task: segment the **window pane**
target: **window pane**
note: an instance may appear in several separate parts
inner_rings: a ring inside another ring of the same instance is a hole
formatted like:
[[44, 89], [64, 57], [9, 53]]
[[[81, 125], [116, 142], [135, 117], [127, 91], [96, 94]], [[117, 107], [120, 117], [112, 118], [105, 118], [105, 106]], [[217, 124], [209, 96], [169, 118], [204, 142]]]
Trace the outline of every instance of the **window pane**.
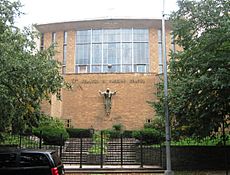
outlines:
[[116, 44], [116, 43], [114, 44], [108, 44], [108, 64], [118, 64], [120, 61], [120, 44]]
[[92, 66], [92, 72], [98, 73], [101, 72], [101, 66], [97, 65], [93, 65], [95, 66]]
[[103, 63], [106, 64], [119, 64], [120, 62], [120, 43], [107, 43], [109, 44], [104, 44], [103, 51]]
[[123, 65], [122, 68], [122, 72], [132, 72], [132, 65]]
[[64, 45], [63, 48], [63, 65], [66, 65], [67, 51], [67, 45]]
[[123, 43], [122, 46], [122, 63], [125, 64], [131, 64], [132, 62], [132, 43]]
[[77, 35], [76, 42], [79, 43], [90, 43], [91, 36], [90, 38], [91, 34], [90, 30], [85, 30], [83, 31], [77, 31]]
[[148, 30], [146, 29], [133, 29], [133, 38], [134, 42], [148, 42]]
[[90, 45], [77, 45], [76, 50], [76, 64], [89, 64], [90, 60]]
[[101, 64], [102, 62], [102, 45], [100, 44], [93, 44], [92, 47], [93, 47], [92, 50], [92, 64]]
[[107, 29], [109, 30], [104, 30], [104, 39], [103, 37], [104, 41], [105, 42], [119, 42], [120, 40], [120, 30], [118, 29]]
[[89, 71], [89, 66], [83, 65], [80, 65], [76, 66], [76, 72], [79, 73], [88, 73]]
[[134, 67], [134, 71], [137, 72], [146, 72], [146, 65], [135, 65]]
[[103, 67], [104, 72], [120, 72], [120, 65], [112, 65], [111, 67], [106, 65], [104, 66]]
[[161, 30], [158, 30], [158, 55], [159, 69], [159, 74], [162, 74], [163, 73], [163, 69], [162, 54], [162, 37]]
[[63, 43], [66, 44], [67, 44], [67, 32], [65, 30], [63, 34], [64, 35], [63, 38]]
[[122, 42], [132, 42], [132, 29], [122, 29]]
[[101, 43], [102, 41], [102, 30], [93, 30], [92, 33], [92, 42], [95, 43]]
[[134, 63], [137, 64], [148, 64], [148, 43], [135, 43], [133, 44], [134, 48]]
[[56, 32], [52, 32], [52, 43], [55, 43], [56, 41]]

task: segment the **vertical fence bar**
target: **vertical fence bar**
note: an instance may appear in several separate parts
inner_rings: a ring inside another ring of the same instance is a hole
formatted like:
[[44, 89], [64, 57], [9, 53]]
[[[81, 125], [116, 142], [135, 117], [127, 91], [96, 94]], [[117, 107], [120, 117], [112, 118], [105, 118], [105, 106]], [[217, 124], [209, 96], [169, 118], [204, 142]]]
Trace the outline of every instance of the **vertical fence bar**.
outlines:
[[163, 167], [163, 163], [162, 154], [162, 144], [160, 144], [160, 166]]
[[103, 131], [101, 131], [101, 150], [100, 163], [100, 167], [103, 168], [103, 148], [104, 150], [103, 145]]
[[143, 139], [141, 135], [140, 147], [140, 151], [141, 157], [140, 156], [141, 160], [141, 164], [140, 167], [143, 168]]
[[120, 149], [121, 153], [121, 166], [123, 166], [123, 135], [121, 133], [120, 137], [120, 141], [121, 145], [120, 144], [121, 151]]
[[41, 149], [42, 145], [42, 131], [40, 131], [39, 136], [39, 149]]
[[62, 158], [62, 150], [63, 138], [63, 134], [61, 134], [60, 137], [60, 158]]
[[19, 148], [22, 148], [22, 133], [19, 133]]
[[80, 134], [80, 168], [82, 168], [82, 157], [83, 153], [82, 155], [83, 151], [83, 141], [82, 134]]

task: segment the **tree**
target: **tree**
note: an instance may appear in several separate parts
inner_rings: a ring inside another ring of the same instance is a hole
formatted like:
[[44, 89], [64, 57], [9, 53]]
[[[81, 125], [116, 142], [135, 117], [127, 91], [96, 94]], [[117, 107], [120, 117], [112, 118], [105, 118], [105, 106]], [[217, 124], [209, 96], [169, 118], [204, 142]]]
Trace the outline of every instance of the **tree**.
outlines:
[[[201, 137], [207, 136], [218, 131], [220, 127], [226, 126], [230, 118], [230, 56], [230, 15], [229, 11], [230, 7], [230, 2], [226, 0], [202, 0], [198, 1], [188, 0], [178, 0], [179, 10], [171, 14], [171, 20], [173, 28], [173, 32], [176, 40], [176, 44], [180, 46], [182, 50], [171, 54], [171, 58], [169, 64], [168, 80], [169, 84], [169, 96], [168, 98], [170, 113], [175, 123], [174, 127], [182, 135]], [[161, 94], [159, 101], [154, 103], [157, 112], [162, 112], [162, 101], [163, 96]]]
[[59, 72], [60, 68], [60, 64], [51, 58], [55, 54], [53, 46], [46, 50], [40, 51], [36, 50], [36, 45], [35, 40], [37, 36], [36, 34], [28, 29], [21, 30], [14, 25], [16, 16], [18, 17], [22, 14], [19, 10], [21, 6], [20, 2], [12, 2], [8, 0], [1, 0], [0, 5], [0, 78], [0, 131], [6, 131], [7, 129], [11, 129], [16, 132], [23, 131], [26, 127], [31, 127], [31, 125], [36, 125], [38, 119], [40, 115], [40, 104], [42, 100], [50, 100], [50, 94], [56, 94], [60, 98], [60, 89], [68, 84], [64, 80]]

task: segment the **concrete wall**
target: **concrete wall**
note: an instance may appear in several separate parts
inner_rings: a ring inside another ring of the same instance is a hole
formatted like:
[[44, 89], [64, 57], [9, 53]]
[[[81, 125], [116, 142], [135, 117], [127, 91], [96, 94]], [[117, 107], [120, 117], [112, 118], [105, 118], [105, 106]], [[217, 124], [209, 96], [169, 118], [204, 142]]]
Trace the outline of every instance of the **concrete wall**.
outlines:
[[[226, 164], [229, 170], [230, 168], [230, 146], [226, 147], [227, 148], [215, 146], [172, 146], [171, 149], [171, 157], [172, 169], [175, 170], [182, 170], [186, 171], [193, 170], [225, 170], [225, 166]], [[158, 165], [162, 163], [164, 170], [166, 167], [165, 152], [165, 148], [162, 148], [162, 158], [156, 157], [159, 156], [160, 148], [151, 148], [151, 150], [149, 150], [150, 148], [147, 149], [142, 151], [145, 153], [150, 153], [143, 156], [144, 160], [142, 161], [147, 164]], [[152, 156], [156, 156], [155, 158], [152, 158]]]

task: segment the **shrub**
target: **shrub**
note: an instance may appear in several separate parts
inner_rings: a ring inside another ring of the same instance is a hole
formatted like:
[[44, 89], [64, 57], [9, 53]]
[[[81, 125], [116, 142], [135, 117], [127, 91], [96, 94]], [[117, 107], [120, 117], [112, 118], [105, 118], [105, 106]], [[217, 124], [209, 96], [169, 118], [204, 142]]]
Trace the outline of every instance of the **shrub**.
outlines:
[[139, 140], [142, 140], [144, 144], [158, 144], [162, 142], [164, 138], [162, 133], [159, 131], [155, 129], [151, 128], [145, 128], [143, 129], [138, 131], [134, 131], [132, 135], [133, 135], [133, 137]]
[[132, 135], [133, 131], [127, 130], [126, 129], [123, 133], [123, 138], [132, 138]]
[[124, 138], [131, 138], [134, 136], [132, 135], [133, 131], [130, 131], [126, 130], [122, 132], [114, 130], [104, 130], [105, 133], [108, 134], [110, 138], [120, 138], [122, 134], [123, 139]]
[[91, 138], [93, 133], [92, 132], [90, 129], [74, 128], [68, 128], [66, 129], [69, 134], [70, 137], [73, 138], [82, 138], [80, 137], [85, 138]]
[[[53, 145], [63, 145], [65, 141], [69, 138], [69, 136], [65, 128], [63, 122], [58, 119], [43, 115], [40, 119], [39, 124], [37, 128], [33, 128], [33, 134], [39, 137], [40, 137], [40, 132], [42, 132], [42, 135], [41, 135], [44, 142], [44, 144]], [[62, 135], [62, 139], [61, 141], [61, 137]]]
[[114, 131], [122, 132], [123, 129], [123, 125], [121, 124], [114, 124], [112, 127]]
[[64, 145], [64, 142], [68, 139], [69, 135], [68, 134], [64, 128], [55, 128], [48, 126], [46, 127], [38, 128], [34, 129], [34, 134], [39, 137], [40, 135], [40, 131], [42, 131], [42, 136], [41, 134], [44, 144], [49, 145]]
[[122, 136], [124, 132], [123, 129], [124, 128], [122, 124], [114, 124], [112, 127], [112, 129], [104, 130], [102, 131], [107, 134], [108, 134], [110, 138], [120, 138], [121, 136], [121, 134]]

